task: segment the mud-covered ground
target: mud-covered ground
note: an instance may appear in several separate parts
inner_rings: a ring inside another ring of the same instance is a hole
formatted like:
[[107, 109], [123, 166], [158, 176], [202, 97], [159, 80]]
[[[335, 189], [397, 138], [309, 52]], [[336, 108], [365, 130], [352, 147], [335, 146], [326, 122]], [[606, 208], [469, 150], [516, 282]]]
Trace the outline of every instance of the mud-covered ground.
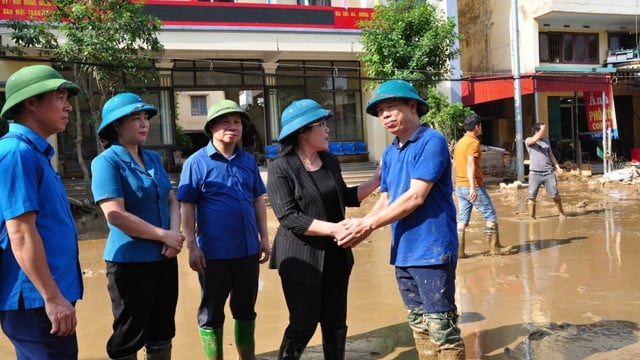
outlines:
[[[568, 219], [559, 221], [552, 203], [542, 188], [538, 200], [538, 219], [530, 222], [526, 215], [526, 189], [491, 185], [489, 189], [498, 212], [501, 242], [517, 247], [519, 253], [500, 257], [486, 256], [487, 246], [483, 239], [481, 216], [475, 211], [467, 235], [467, 253], [472, 256], [459, 262], [457, 274], [457, 300], [468, 359], [640, 359], [639, 328], [640, 310], [640, 226], [639, 222], [640, 186], [615, 183], [599, 184], [592, 178], [581, 178], [565, 175], [559, 183]], [[405, 322], [405, 313], [396, 287], [393, 269], [389, 264], [389, 227], [376, 231], [369, 240], [354, 249], [356, 265], [350, 282], [347, 359], [417, 359], [411, 334]], [[81, 264], [85, 274], [85, 297], [78, 303], [80, 359], [106, 359], [104, 346], [112, 323], [101, 254], [105, 239], [80, 241]], [[277, 273], [263, 265], [257, 311], [256, 348], [259, 359], [274, 359], [288, 317]], [[199, 300], [199, 287], [195, 273], [188, 269], [186, 252], [179, 255], [180, 269], [180, 295], [177, 318], [177, 334], [174, 340], [174, 359], [204, 359], [196, 330], [196, 310]], [[226, 358], [235, 359], [232, 322], [228, 314], [224, 338]], [[302, 359], [322, 359], [319, 330]], [[4, 336], [0, 336], [0, 359], [16, 358], [12, 348]], [[362, 208], [349, 210], [349, 216], [363, 215], [377, 199], [373, 196], [364, 202]], [[274, 234], [278, 223], [269, 211], [269, 233]]]

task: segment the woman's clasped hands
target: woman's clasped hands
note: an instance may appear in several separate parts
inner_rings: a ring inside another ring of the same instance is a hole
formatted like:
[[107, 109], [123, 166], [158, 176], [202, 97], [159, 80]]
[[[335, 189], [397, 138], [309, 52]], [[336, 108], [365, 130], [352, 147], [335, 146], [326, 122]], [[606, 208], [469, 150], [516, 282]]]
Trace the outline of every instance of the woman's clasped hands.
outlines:
[[164, 238], [164, 243], [162, 249], [162, 253], [165, 257], [170, 258], [177, 256], [180, 252], [182, 248], [185, 238], [180, 231], [172, 230], [166, 230], [166, 235]]

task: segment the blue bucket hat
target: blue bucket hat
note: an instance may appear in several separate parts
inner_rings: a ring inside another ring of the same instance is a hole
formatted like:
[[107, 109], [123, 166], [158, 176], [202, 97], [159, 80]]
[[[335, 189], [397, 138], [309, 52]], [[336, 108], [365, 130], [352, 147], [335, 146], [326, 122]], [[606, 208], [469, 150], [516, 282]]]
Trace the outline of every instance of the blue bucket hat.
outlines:
[[377, 109], [376, 105], [381, 101], [392, 99], [401, 99], [416, 100], [418, 104], [417, 109], [418, 114], [420, 117], [424, 115], [428, 112], [428, 105], [425, 100], [421, 97], [413, 86], [405, 80], [388, 80], [381, 84], [376, 90], [371, 100], [367, 103], [366, 112], [371, 115], [377, 117]]
[[309, 99], [300, 99], [292, 102], [283, 112], [281, 118], [281, 123], [282, 127], [278, 139], [280, 141], [301, 128], [319, 119], [328, 118], [333, 116], [332, 112], [326, 109], [322, 108], [320, 104], [313, 100]]
[[145, 102], [139, 95], [132, 93], [122, 93], [114, 96], [107, 101], [103, 107], [102, 112], [102, 120], [97, 132], [98, 136], [105, 140], [111, 141], [115, 140], [113, 131], [111, 125], [116, 121], [131, 114], [143, 111], [147, 113], [150, 119], [158, 113], [158, 109], [154, 106]]

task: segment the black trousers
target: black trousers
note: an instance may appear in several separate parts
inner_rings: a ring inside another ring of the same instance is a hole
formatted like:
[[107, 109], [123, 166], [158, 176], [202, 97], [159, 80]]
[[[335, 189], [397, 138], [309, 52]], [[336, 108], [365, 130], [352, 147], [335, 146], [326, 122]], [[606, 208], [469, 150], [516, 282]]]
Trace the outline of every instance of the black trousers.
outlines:
[[111, 298], [114, 319], [113, 326], [113, 333], [107, 343], [107, 353], [112, 358], [120, 358], [134, 354], [146, 344], [159, 341], [170, 340], [175, 336], [175, 314], [178, 295], [178, 274], [177, 259], [173, 258], [162, 261], [143, 263], [125, 263], [107, 262], [108, 291]]
[[307, 344], [315, 332], [317, 325], [321, 325], [323, 332], [346, 328], [347, 302], [347, 292], [350, 273], [350, 269], [347, 265], [346, 256], [343, 249], [330, 246], [325, 252], [325, 258], [321, 284], [314, 286], [281, 279], [282, 286], [289, 313], [289, 324], [285, 331], [285, 337], [296, 343]]
[[233, 318], [237, 320], [252, 320], [256, 319], [255, 304], [257, 299], [259, 275], [259, 261], [258, 254], [237, 259], [219, 260], [207, 260], [207, 265], [204, 273], [199, 273], [199, 279], [202, 291], [202, 297], [198, 312], [198, 324], [200, 328], [213, 329], [222, 327], [225, 319], [224, 308], [227, 300], [230, 296], [230, 308]]

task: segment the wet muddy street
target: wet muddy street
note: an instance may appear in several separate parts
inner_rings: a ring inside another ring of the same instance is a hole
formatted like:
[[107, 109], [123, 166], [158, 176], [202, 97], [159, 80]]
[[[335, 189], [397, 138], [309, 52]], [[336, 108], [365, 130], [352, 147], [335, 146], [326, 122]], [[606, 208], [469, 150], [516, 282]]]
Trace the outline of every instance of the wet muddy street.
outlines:
[[[502, 189], [498, 186], [488, 186], [498, 212], [501, 242], [518, 248], [519, 253], [501, 257], [485, 256], [489, 246], [484, 242], [482, 231], [483, 222], [478, 212], [474, 210], [471, 224], [467, 231], [467, 253], [470, 257], [459, 261], [457, 275], [457, 299], [468, 359], [640, 359], [640, 311], [636, 311], [640, 304], [640, 188], [633, 185], [603, 186], [567, 176], [559, 185], [568, 219], [559, 222], [553, 203], [542, 188], [538, 197], [538, 220], [528, 221], [525, 203], [526, 189]], [[351, 278], [349, 298], [347, 359], [417, 359], [410, 330], [405, 321], [405, 313], [396, 286], [393, 267], [389, 265], [389, 227], [378, 231], [353, 251], [357, 261]], [[80, 359], [106, 359], [105, 343], [110, 333], [111, 313], [102, 258], [103, 240], [85, 240], [80, 243], [81, 264], [85, 274], [85, 297], [78, 303]], [[259, 359], [274, 359], [288, 316], [277, 273], [263, 265], [261, 269], [261, 283], [257, 306], [256, 348]], [[196, 328], [196, 312], [200, 293], [196, 275], [189, 269], [186, 250], [180, 256], [180, 295], [177, 314], [177, 334], [174, 340], [174, 359], [204, 359]], [[232, 321], [228, 311], [224, 337], [226, 358], [235, 360]], [[321, 339], [318, 330], [302, 359], [322, 359]], [[0, 336], [0, 359], [16, 358], [12, 348], [4, 336]], [[373, 196], [364, 202], [363, 208], [349, 210], [350, 217], [365, 214], [375, 200]], [[273, 214], [269, 213], [271, 236], [277, 227]]]

